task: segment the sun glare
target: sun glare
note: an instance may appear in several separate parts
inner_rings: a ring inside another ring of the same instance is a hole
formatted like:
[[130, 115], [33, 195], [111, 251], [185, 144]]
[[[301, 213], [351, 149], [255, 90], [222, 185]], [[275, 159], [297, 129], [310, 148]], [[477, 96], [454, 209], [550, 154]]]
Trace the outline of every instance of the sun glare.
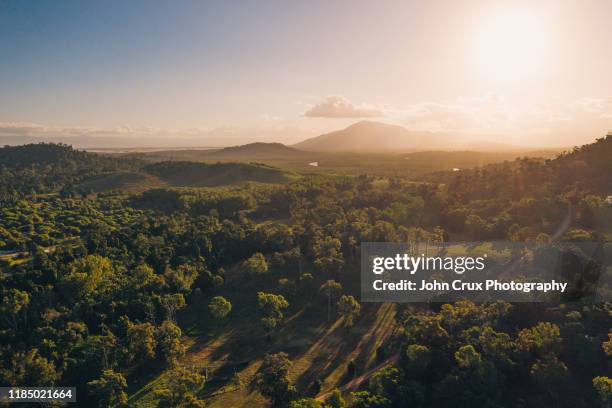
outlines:
[[481, 22], [477, 24], [474, 42], [472, 61], [474, 65], [474, 69], [481, 79], [494, 82], [517, 82], [531, 78], [541, 73], [548, 49], [548, 33], [543, 20], [534, 13], [527, 10], [513, 10], [503, 9], [483, 17]]

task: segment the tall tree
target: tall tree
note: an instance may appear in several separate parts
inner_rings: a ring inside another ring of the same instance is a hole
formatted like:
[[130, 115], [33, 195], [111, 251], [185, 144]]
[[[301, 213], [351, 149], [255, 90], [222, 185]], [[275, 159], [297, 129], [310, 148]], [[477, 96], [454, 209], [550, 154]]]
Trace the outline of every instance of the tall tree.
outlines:
[[254, 275], [260, 275], [264, 274], [268, 272], [268, 265], [264, 255], [258, 252], [254, 254], [249, 258], [243, 262], [242, 266], [244, 270], [247, 274]]
[[211, 300], [208, 306], [209, 311], [216, 319], [220, 320], [225, 318], [231, 312], [232, 308], [232, 304], [226, 299], [222, 296], [214, 296]]
[[155, 394], [159, 397], [158, 407], [163, 408], [203, 408], [206, 404], [197, 396], [204, 386], [205, 378], [201, 374], [183, 367], [177, 367], [167, 373], [167, 380], [164, 386], [157, 390]]
[[342, 292], [342, 285], [334, 280], [329, 280], [322, 284], [319, 289], [319, 293], [326, 297], [327, 305], [327, 319], [329, 322], [331, 315], [331, 308], [332, 302], [339, 297]]
[[97, 406], [101, 408], [115, 407], [126, 404], [128, 399], [125, 389], [127, 388], [127, 381], [123, 375], [112, 370], [104, 370], [100, 378], [87, 383], [88, 392], [97, 402]]
[[278, 295], [270, 293], [258, 292], [258, 306], [263, 315], [261, 321], [268, 330], [273, 330], [284, 317], [283, 310], [289, 307], [289, 304], [282, 295]]
[[295, 394], [296, 390], [288, 377], [288, 371], [291, 366], [291, 362], [287, 354], [282, 352], [275, 354], [270, 354], [266, 355], [262, 364], [256, 376], [255, 383], [260, 393], [271, 400], [271, 405], [276, 408], [286, 406]]
[[355, 319], [359, 317], [360, 313], [360, 305], [353, 296], [347, 295], [343, 295], [339, 300], [337, 304], [338, 308], [338, 312], [341, 317], [344, 318], [345, 326], [349, 328], [353, 326]]
[[181, 342], [182, 331], [179, 327], [169, 320], [165, 320], [157, 330], [157, 341], [160, 355], [164, 358], [166, 362], [172, 365], [176, 363], [179, 358], [185, 354], [185, 348]]

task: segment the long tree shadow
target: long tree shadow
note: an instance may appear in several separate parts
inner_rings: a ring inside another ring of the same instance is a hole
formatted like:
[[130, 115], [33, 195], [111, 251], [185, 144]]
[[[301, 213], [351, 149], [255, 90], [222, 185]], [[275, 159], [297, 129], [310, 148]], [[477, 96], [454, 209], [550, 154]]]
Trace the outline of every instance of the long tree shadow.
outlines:
[[382, 340], [378, 338], [379, 333], [384, 333], [383, 326], [387, 323], [386, 319], [381, 319], [379, 315], [380, 304], [364, 307], [364, 313], [354, 328], [348, 330], [341, 326], [339, 321], [307, 350], [296, 358], [299, 359], [308, 359], [313, 356], [308, 368], [296, 378], [295, 382], [299, 389], [307, 390], [316, 379], [324, 380], [333, 374], [339, 384], [349, 381], [346, 371], [347, 363], [353, 359], [358, 371], [365, 369], [372, 353], [376, 348], [376, 344]]

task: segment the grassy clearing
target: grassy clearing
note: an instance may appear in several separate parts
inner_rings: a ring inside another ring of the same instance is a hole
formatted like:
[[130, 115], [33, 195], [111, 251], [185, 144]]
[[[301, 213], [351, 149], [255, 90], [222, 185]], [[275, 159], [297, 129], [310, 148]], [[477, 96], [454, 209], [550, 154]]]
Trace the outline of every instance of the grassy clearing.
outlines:
[[119, 191], [130, 193], [136, 193], [144, 191], [151, 188], [161, 187], [168, 184], [156, 177], [156, 176], [140, 172], [122, 171], [106, 174], [87, 180], [76, 187], [86, 190], [90, 190], [94, 192]]
[[[267, 341], [252, 302], [247, 299], [240, 301], [240, 293], [223, 293], [230, 298], [237, 296], [232, 318], [220, 324], [211, 323], [203, 302], [194, 306], [188, 315], [183, 316], [182, 324], [185, 329], [185, 342], [190, 349], [181, 363], [209, 373], [209, 378], [204, 390], [204, 395], [210, 407], [249, 407], [266, 406], [266, 401], [252, 386], [252, 381], [266, 353], [287, 352], [293, 361], [290, 377], [300, 392], [308, 393], [314, 380], [321, 379], [323, 391], [331, 390], [350, 380], [346, 377], [347, 363], [353, 359], [357, 367], [357, 373], [364, 372], [376, 365], [376, 351], [391, 335], [395, 327], [395, 306], [391, 304], [363, 304], [362, 315], [351, 330], [344, 327], [342, 319], [325, 322], [322, 312], [310, 308], [297, 310], [287, 318], [282, 327]], [[162, 372], [131, 395], [130, 404], [135, 407], [155, 407], [154, 391], [165, 380]]]

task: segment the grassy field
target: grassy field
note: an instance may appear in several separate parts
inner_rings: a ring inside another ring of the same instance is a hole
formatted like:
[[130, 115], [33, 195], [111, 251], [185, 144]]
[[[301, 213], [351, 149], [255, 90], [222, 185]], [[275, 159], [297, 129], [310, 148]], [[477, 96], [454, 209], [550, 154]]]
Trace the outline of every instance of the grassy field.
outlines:
[[[287, 352], [294, 363], [289, 376], [300, 391], [315, 396], [311, 389], [313, 382], [318, 378], [322, 385], [320, 394], [347, 383], [347, 363], [354, 360], [358, 375], [377, 365], [377, 349], [387, 341], [395, 330], [395, 306], [391, 304], [363, 304], [361, 316], [350, 330], [344, 327], [342, 319], [332, 318], [329, 322], [325, 321], [325, 310], [320, 313], [301, 308], [290, 313], [282, 326], [268, 339], [260, 324], [251, 299], [241, 300], [240, 293], [228, 291], [222, 294], [234, 303], [233, 316], [223, 323], [213, 323], [207, 313], [205, 302], [198, 302], [180, 319], [185, 331], [185, 343], [190, 348], [180, 363], [209, 375], [203, 394], [210, 407], [252, 407], [265, 405], [265, 400], [253, 387], [252, 381], [266, 353]], [[131, 384], [130, 406], [142, 408], [156, 406], [154, 390], [165, 381], [165, 375], [160, 369], [152, 374], [139, 384]], [[141, 373], [134, 373], [135, 378], [141, 377]], [[212, 331], [203, 328], [215, 327]]]
[[99, 176], [77, 185], [78, 188], [94, 192], [119, 191], [130, 193], [136, 193], [144, 191], [151, 188], [161, 187], [167, 184], [156, 176], [141, 172], [118, 171], [113, 173]]

